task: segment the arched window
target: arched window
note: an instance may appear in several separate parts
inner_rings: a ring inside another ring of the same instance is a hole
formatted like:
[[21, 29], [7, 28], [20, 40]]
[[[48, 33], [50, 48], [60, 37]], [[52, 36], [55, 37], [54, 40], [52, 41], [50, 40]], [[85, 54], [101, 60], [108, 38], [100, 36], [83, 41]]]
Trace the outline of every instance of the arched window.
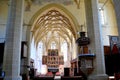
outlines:
[[62, 44], [61, 49], [62, 54], [63, 53], [64, 58], [64, 62], [66, 62], [68, 58], [67, 57], [68, 47], [66, 46], [68, 46], [66, 41], [65, 40]]
[[38, 46], [37, 55], [37, 71], [41, 73], [42, 73], [42, 65], [43, 67], [42, 62], [43, 48], [43, 42], [39, 42]]
[[57, 43], [53, 42], [51, 44], [51, 49], [56, 49], [56, 44]]
[[105, 23], [105, 19], [104, 10], [105, 9], [99, 8], [100, 20], [102, 25], [106, 24]]
[[39, 50], [40, 52], [38, 53], [42, 54], [43, 52], [43, 43], [41, 41], [39, 44]]

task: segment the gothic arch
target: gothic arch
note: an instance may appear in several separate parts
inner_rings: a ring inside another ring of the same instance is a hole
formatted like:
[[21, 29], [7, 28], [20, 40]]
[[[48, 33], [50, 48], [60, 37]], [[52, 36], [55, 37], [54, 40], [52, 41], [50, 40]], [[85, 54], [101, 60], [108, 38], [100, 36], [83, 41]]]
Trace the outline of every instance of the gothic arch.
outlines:
[[51, 4], [49, 4], [43, 7], [33, 15], [33, 16], [29, 22], [30, 25], [31, 23], [31, 25], [28, 30], [31, 30], [29, 31], [33, 32], [33, 28], [36, 27], [33, 25], [35, 25], [37, 20], [41, 14], [45, 12], [45, 11], [50, 9], [51, 8], [55, 8], [62, 12], [64, 12], [65, 15], [69, 17], [67, 18], [69, 18], [71, 23], [72, 23], [73, 26], [72, 27], [74, 32], [73, 35], [75, 36], [75, 40], [78, 36], [77, 35], [78, 30], [79, 31], [78, 27], [78, 23], [74, 16], [65, 8], [61, 5], [53, 3]]

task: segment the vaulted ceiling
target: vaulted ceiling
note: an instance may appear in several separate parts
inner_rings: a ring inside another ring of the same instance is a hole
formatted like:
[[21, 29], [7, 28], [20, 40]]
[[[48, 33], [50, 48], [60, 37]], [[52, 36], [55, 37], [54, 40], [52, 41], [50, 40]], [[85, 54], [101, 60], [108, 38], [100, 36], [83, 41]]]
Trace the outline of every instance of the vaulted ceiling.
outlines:
[[41, 15], [37, 20], [35, 24], [33, 30], [32, 28], [33, 35], [35, 39], [35, 40], [38, 44], [39, 41], [47, 39], [46, 42], [47, 40], [49, 44], [50, 42], [51, 41], [56, 41], [58, 44], [59, 42], [57, 41], [61, 40], [64, 40], [68, 42], [72, 41], [72, 38], [76, 36], [72, 34], [75, 33], [71, 23], [69, 19], [70, 18], [68, 18], [61, 12], [54, 8], [53, 8], [47, 11], [46, 12], [46, 13], [41, 14]]
[[[32, 28], [33, 35], [36, 43], [37, 43], [42, 40], [44, 41], [46, 40], [49, 44], [51, 40], [52, 41], [57, 41], [55, 42], [60, 43], [58, 42], [61, 38], [61, 40], [64, 40], [68, 42], [72, 42], [72, 38], [74, 37], [75, 39], [75, 35], [73, 34], [77, 34], [74, 31], [73, 26], [69, 18], [70, 17], [67, 17], [64, 13], [57, 9], [53, 8], [54, 9], [50, 9], [44, 12], [38, 18], [34, 26], [34, 28]], [[41, 4], [43, 4], [48, 2], [51, 3], [55, 2], [56, 3], [61, 3], [65, 5], [70, 5], [74, 3], [76, 3], [76, 4], [79, 9], [79, 5], [81, 1], [85, 1], [83, 0], [26, 0], [30, 5], [30, 3], [38, 5]], [[99, 2], [105, 3], [110, 0], [99, 0]]]

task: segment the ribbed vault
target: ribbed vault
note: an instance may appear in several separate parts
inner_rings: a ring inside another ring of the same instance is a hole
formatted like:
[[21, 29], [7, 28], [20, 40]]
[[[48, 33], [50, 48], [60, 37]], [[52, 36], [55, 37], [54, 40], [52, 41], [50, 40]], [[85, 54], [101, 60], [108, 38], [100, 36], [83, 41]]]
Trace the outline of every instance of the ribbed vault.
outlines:
[[65, 16], [67, 15], [63, 14], [64, 13], [55, 8], [52, 8], [46, 11], [42, 14], [40, 15], [35, 24], [33, 28], [32, 29], [33, 34], [34, 38], [36, 44], [38, 44], [39, 41], [43, 40], [47, 40], [48, 43], [51, 43], [48, 41], [58, 41], [59, 43], [59, 40], [64, 40], [68, 42], [72, 42], [72, 38], [75, 38], [75, 35], [76, 33], [73, 27], [73, 22], [71, 22], [69, 18]]

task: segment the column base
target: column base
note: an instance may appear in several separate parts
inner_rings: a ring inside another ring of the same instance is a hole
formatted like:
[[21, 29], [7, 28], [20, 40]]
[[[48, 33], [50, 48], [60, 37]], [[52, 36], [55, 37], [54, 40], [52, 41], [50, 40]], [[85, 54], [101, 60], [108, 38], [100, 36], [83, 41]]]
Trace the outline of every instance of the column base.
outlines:
[[4, 80], [22, 80], [22, 77], [20, 76], [5, 76]]
[[109, 79], [108, 75], [104, 74], [100, 74], [96, 75], [92, 75], [88, 76], [88, 80], [108, 80]]

